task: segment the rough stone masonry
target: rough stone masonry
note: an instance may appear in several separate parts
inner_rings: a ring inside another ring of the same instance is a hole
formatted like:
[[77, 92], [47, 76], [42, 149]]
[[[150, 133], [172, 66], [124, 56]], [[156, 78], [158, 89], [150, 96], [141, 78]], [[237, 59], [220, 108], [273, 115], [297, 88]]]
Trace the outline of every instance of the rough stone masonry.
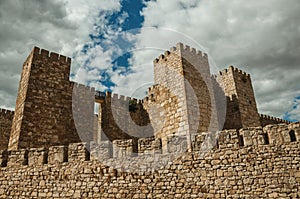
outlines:
[[[250, 75], [232, 66], [215, 75], [210, 74], [208, 55], [186, 45], [179, 43], [154, 60], [154, 69], [155, 85], [149, 88], [147, 96], [143, 99], [136, 99], [107, 92], [103, 93], [87, 86], [78, 84], [69, 80], [71, 59], [64, 56], [35, 47], [23, 65], [15, 111], [0, 110], [0, 164], [0, 198], [300, 198], [300, 156], [299, 151], [300, 129], [299, 123], [293, 123], [258, 113]], [[94, 114], [94, 103], [99, 103], [98, 115]]]

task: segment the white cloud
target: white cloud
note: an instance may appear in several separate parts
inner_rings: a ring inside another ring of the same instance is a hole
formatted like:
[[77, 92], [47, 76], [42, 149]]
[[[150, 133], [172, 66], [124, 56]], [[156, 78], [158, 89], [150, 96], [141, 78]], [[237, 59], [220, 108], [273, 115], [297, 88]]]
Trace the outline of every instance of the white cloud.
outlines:
[[[119, 0], [95, 0], [91, 1], [77, 0], [59, 0], [47, 1], [29, 0], [27, 1], [15, 0], [9, 1], [0, 1], [0, 38], [1, 42], [0, 49], [0, 84], [1, 82], [0, 91], [1, 107], [7, 107], [11, 109], [15, 107], [15, 101], [22, 65], [34, 45], [69, 56], [75, 55], [82, 50], [83, 45], [90, 41], [89, 34], [94, 28], [93, 26], [98, 16], [109, 15], [120, 9], [120, 4]], [[82, 55], [73, 60], [73, 71], [77, 70], [85, 57]]]
[[[276, 116], [283, 116], [286, 111], [290, 109], [293, 99], [300, 94], [300, 87], [299, 82], [300, 72], [299, 68], [300, 62], [300, 2], [296, 0], [287, 1], [275, 0], [271, 3], [267, 0], [246, 2], [237, 0], [227, 1], [221, 0], [209, 1], [205, 0], [201, 1], [193, 0], [161, 0], [159, 1], [149, 1], [145, 2], [146, 6], [142, 13], [145, 19], [141, 33], [137, 39], [137, 47], [143, 48], [148, 47], [153, 47], [166, 50], [179, 41], [189, 44], [194, 47], [199, 48], [197, 43], [202, 44], [206, 48], [216, 64], [222, 68], [232, 64], [251, 74], [258, 103], [259, 112], [270, 114]], [[159, 52], [146, 53], [142, 51], [136, 51], [131, 61], [134, 67], [140, 66], [141, 63], [149, 63], [164, 50], [159, 50]], [[128, 77], [128, 81], [144, 83], [150, 80], [144, 77], [143, 73], [149, 74], [153, 69], [144, 67], [143, 70], [137, 70], [138, 75], [130, 75], [135, 78]], [[166, 34], [174, 31], [183, 34], [185, 36], [177, 36], [180, 34]], [[149, 31], [147, 27], [153, 27], [157, 27], [156, 31]], [[168, 29], [173, 31], [158, 31], [163, 29]], [[127, 82], [130, 87], [135, 84]], [[192, 42], [192, 38], [197, 42]]]

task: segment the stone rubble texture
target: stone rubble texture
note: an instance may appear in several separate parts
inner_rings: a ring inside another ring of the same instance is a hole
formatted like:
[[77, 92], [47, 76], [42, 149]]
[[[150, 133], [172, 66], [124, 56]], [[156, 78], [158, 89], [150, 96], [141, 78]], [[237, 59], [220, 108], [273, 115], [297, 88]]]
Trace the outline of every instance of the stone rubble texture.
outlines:
[[[98, 97], [96, 89], [69, 81], [71, 62], [70, 58], [35, 47], [23, 65], [15, 111], [0, 110], [0, 198], [250, 198], [300, 198], [300, 156], [299, 151], [300, 129], [299, 123], [291, 123], [287, 121], [258, 113], [250, 75], [232, 66], [216, 75], [210, 74], [208, 55], [180, 43], [154, 60], [154, 72], [155, 84], [149, 88], [147, 96], [140, 100], [107, 92]], [[99, 103], [98, 115], [94, 114], [94, 103]]]

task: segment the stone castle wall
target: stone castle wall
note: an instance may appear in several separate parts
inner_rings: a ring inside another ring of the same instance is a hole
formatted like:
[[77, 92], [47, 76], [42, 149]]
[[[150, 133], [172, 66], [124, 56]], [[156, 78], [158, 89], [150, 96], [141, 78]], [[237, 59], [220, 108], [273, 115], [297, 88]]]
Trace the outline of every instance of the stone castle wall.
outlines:
[[134, 144], [135, 152], [137, 149], [137, 139], [144, 137], [153, 137], [154, 135], [153, 129], [150, 123], [150, 119], [148, 113], [144, 108], [141, 100], [136, 99], [106, 92], [106, 96], [104, 101], [99, 104], [99, 113], [98, 122], [100, 129], [98, 133], [99, 138], [96, 140], [103, 141], [108, 140], [112, 141], [118, 139], [134, 139]]
[[289, 124], [290, 123], [289, 121], [274, 117], [268, 115], [260, 114], [260, 122], [262, 127], [263, 125], [263, 127], [270, 124], [274, 124], [285, 123]]
[[11, 130], [12, 122], [14, 114], [14, 111], [4, 110], [5, 109], [0, 109], [0, 150], [4, 150], [8, 148], [8, 144]]
[[[183, 153], [175, 159], [171, 159], [172, 154], [163, 154], [159, 156], [152, 156], [152, 161], [159, 160], [166, 166], [153, 167], [149, 157], [142, 155], [128, 161], [128, 156], [115, 156], [114, 160], [108, 153], [101, 162], [96, 158], [98, 153], [93, 153], [93, 144], [90, 154], [87, 149], [87, 145], [83, 143], [70, 144], [69, 147], [61, 146], [53, 146], [47, 150], [42, 148], [36, 149], [1, 152], [0, 159], [2, 166], [0, 176], [0, 198], [87, 198], [197, 198], [300, 198], [300, 170], [299, 166], [300, 160], [300, 128], [299, 123], [288, 125], [270, 125], [262, 129], [261, 127], [241, 129], [239, 132], [235, 130], [227, 130], [218, 133], [218, 144], [204, 155], [202, 148], [210, 144], [208, 139], [203, 139], [203, 135], [197, 135], [197, 140], [203, 140], [199, 142], [194, 142], [193, 153]], [[132, 172], [127, 171], [128, 167], [135, 167], [139, 163], [145, 169], [137, 168]], [[294, 132], [296, 140], [288, 133]], [[139, 142], [141, 149], [146, 142]], [[106, 148], [104, 143], [102, 149]], [[274, 140], [282, 140], [278, 142]]]

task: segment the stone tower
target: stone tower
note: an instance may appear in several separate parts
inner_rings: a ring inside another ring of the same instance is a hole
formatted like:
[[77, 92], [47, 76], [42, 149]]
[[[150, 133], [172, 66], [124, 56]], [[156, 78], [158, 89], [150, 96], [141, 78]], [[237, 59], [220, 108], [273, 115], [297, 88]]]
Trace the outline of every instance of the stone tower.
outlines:
[[[158, 58], [154, 60], [154, 79], [156, 85], [150, 88], [148, 94], [148, 100], [151, 102], [145, 102], [155, 133], [155, 137], [163, 139], [162, 140], [163, 147], [167, 141], [167, 137], [171, 135], [190, 135], [198, 132], [211, 131], [216, 130], [216, 115], [214, 112], [214, 99], [211, 82], [208, 58], [206, 54], [188, 46], [178, 43], [177, 45], [166, 52]], [[149, 108], [151, 103], [161, 105], [157, 109], [156, 113]], [[190, 136], [187, 136], [188, 140], [188, 146], [191, 140], [189, 140]]]
[[223, 129], [238, 129], [242, 128], [260, 126], [260, 117], [258, 113], [257, 108], [256, 102], [253, 89], [250, 75], [230, 65], [229, 69], [222, 70], [217, 77], [217, 80], [223, 89], [224, 93], [227, 98], [227, 111], [225, 124]]
[[31, 53], [25, 62], [23, 66], [13, 121], [8, 148], [10, 150], [14, 150], [22, 148], [37, 147], [47, 147], [51, 145], [57, 145], [66, 144], [72, 142], [78, 142], [80, 140], [77, 134], [72, 115], [72, 95], [74, 83], [69, 81], [69, 76], [71, 61], [71, 59], [64, 56], [34, 47]]

